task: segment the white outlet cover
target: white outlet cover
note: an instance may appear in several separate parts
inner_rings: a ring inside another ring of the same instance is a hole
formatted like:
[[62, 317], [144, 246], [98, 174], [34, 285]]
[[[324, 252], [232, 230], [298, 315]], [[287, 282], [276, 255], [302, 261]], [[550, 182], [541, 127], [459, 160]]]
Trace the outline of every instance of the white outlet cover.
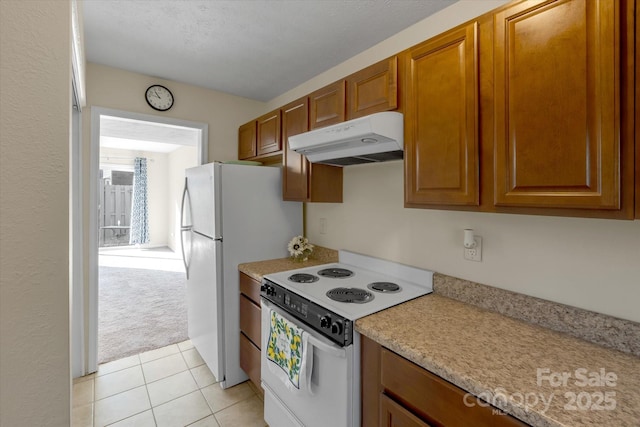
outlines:
[[464, 259], [472, 261], [481, 262], [482, 260], [482, 238], [479, 236], [474, 236], [474, 241], [475, 239], [476, 244], [475, 248], [468, 249], [464, 247]]

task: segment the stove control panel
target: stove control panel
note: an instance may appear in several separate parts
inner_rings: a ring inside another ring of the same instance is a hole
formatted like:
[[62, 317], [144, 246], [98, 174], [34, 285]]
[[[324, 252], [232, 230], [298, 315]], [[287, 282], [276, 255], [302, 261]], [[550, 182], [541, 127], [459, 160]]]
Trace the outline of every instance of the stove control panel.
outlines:
[[277, 307], [297, 320], [341, 346], [346, 346], [351, 344], [353, 340], [353, 330], [351, 321], [281, 286], [264, 278], [260, 290], [261, 297], [271, 302]]

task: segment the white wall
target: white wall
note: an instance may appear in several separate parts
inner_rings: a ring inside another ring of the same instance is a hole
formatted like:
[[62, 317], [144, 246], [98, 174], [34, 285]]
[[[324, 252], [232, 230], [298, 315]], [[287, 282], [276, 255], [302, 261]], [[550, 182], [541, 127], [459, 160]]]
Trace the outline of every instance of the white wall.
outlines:
[[168, 232], [168, 245], [175, 253], [181, 253], [180, 232], [180, 217], [181, 201], [186, 169], [197, 165], [197, 151], [196, 147], [184, 146], [168, 154], [168, 163], [169, 175], [167, 207], [169, 231]]
[[148, 188], [149, 218], [149, 230], [150, 242], [145, 246], [150, 247], [167, 246], [168, 242], [169, 226], [169, 212], [167, 208], [169, 201], [169, 194], [168, 190], [169, 182], [169, 172], [168, 155], [164, 153], [139, 152], [138, 156], [147, 158]]
[[[640, 322], [640, 221], [628, 221], [480, 213], [403, 208], [403, 162], [392, 162], [384, 164], [353, 166], [344, 169], [344, 204], [307, 204], [307, 234], [314, 243], [337, 249], [348, 249], [434, 270], [446, 274]], [[400, 51], [495, 7], [502, 2], [461, 1], [317, 77], [268, 103], [267, 109], [275, 108], [366, 66]], [[463, 228], [474, 228], [483, 239], [483, 261], [479, 263], [463, 260]], [[327, 234], [319, 234], [319, 218], [327, 219]]]
[[69, 211], [69, 170], [71, 119], [70, 27], [71, 7], [69, 1], [4, 1], [0, 2], [0, 298], [0, 426], [68, 426], [70, 422], [70, 354]]

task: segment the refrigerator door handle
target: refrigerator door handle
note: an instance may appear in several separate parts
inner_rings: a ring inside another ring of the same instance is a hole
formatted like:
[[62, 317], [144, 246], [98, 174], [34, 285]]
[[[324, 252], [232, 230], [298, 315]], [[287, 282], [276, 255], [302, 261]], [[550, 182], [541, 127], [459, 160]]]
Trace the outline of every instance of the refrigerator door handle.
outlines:
[[[194, 231], [192, 232], [199, 235], [200, 236], [213, 241], [223, 241], [223, 238], [221, 237], [211, 237], [204, 234], [195, 230], [191, 230]], [[187, 227], [189, 228], [190, 231], [191, 229], [191, 227]]]
[[[186, 275], [187, 281], [189, 278], [189, 263], [186, 257], [184, 237], [184, 232], [192, 232], [192, 225], [184, 225], [185, 203], [188, 199], [188, 185], [187, 179], [185, 176], [185, 182], [182, 196], [181, 207], [180, 227], [181, 245], [182, 257]], [[188, 212], [191, 213], [191, 210]]]

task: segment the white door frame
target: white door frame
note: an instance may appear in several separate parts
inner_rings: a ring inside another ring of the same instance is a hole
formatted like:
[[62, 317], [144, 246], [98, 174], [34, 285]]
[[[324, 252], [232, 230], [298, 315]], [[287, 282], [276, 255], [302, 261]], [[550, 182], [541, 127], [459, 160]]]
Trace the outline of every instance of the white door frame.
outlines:
[[89, 175], [89, 244], [88, 257], [89, 279], [89, 309], [87, 314], [88, 320], [88, 338], [87, 373], [97, 372], [98, 326], [98, 210], [98, 202], [97, 179], [99, 173], [100, 133], [100, 116], [108, 116], [180, 126], [193, 128], [200, 131], [200, 139], [198, 143], [198, 164], [204, 164], [208, 162], [208, 124], [166, 117], [91, 106], [91, 145]]
[[71, 300], [72, 304], [71, 317], [71, 367], [72, 377], [75, 378], [86, 374], [85, 367], [85, 323], [84, 308], [83, 249], [83, 236], [82, 219], [83, 213], [82, 150], [81, 137], [82, 131], [82, 114], [78, 103], [74, 103], [72, 115], [71, 170], [70, 178], [71, 182], [70, 195], [70, 235], [71, 247], [70, 258]]

